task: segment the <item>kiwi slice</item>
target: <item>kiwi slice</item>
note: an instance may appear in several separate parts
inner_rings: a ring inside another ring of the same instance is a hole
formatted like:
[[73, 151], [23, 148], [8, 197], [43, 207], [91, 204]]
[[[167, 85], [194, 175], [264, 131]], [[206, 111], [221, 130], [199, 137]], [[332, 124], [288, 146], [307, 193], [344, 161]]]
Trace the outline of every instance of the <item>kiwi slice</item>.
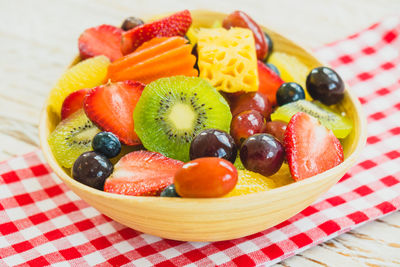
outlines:
[[271, 114], [271, 120], [279, 120], [289, 122], [291, 118], [295, 113], [300, 112], [304, 112], [318, 119], [323, 125], [329, 129], [331, 129], [337, 138], [344, 138], [351, 132], [353, 125], [351, 121], [346, 117], [342, 116], [338, 114], [333, 110], [317, 101], [312, 102], [305, 100], [300, 100], [282, 106], [278, 108], [275, 112]]
[[135, 131], [146, 149], [164, 154], [165, 156], [183, 161], [189, 161], [189, 152], [190, 144], [195, 136], [203, 130], [212, 128], [229, 132], [230, 128], [230, 123], [232, 118], [228, 104], [215, 88], [202, 78], [196, 77], [174, 76], [175, 77], [161, 78], [147, 85], [143, 91], [134, 111], [134, 119]]
[[83, 109], [80, 109], [58, 124], [54, 131], [49, 135], [48, 140], [51, 149], [59, 164], [66, 168], [71, 168], [78, 157], [83, 153], [92, 150], [92, 146], [91, 145], [93, 137], [100, 131], [89, 119], [86, 115]]

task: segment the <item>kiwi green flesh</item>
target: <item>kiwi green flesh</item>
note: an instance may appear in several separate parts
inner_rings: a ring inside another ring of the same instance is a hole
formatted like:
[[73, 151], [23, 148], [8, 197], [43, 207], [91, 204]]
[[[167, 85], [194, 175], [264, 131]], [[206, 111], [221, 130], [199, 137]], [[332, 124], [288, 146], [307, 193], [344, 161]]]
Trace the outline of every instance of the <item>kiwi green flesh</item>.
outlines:
[[271, 116], [271, 120], [281, 120], [287, 122], [289, 122], [291, 118], [295, 113], [300, 112], [304, 112], [318, 119], [323, 125], [329, 129], [331, 129], [337, 138], [346, 138], [351, 131], [353, 126], [351, 121], [346, 117], [342, 116], [329, 107], [324, 105], [317, 101], [312, 102], [305, 100], [300, 100], [282, 106], [277, 109]]
[[212, 128], [229, 132], [231, 119], [232, 118], [228, 104], [222, 96], [204, 79], [197, 77], [174, 76], [157, 80], [147, 85], [144, 90], [135, 108], [134, 115], [134, 120], [135, 130], [145, 148], [149, 150], [161, 153], [168, 157], [186, 162], [189, 161], [189, 152], [190, 144], [194, 137], [202, 130]]
[[53, 154], [60, 165], [66, 168], [71, 168], [78, 157], [83, 153], [92, 150], [91, 142], [93, 138], [100, 130], [91, 122], [82, 109], [69, 116], [60, 123], [48, 137], [48, 141]]

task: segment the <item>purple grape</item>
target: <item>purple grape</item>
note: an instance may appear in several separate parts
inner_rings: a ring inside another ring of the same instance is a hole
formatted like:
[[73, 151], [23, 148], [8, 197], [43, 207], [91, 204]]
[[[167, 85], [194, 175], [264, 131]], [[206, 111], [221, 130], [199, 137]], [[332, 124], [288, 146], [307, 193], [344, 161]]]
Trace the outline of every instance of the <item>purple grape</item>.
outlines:
[[251, 171], [259, 173], [265, 176], [270, 176], [277, 172], [280, 168], [284, 160], [284, 148], [280, 142], [276, 138], [269, 134], [257, 134], [248, 138], [244, 141], [240, 150], [240, 158], [245, 168]]
[[235, 144], [234, 139], [227, 133], [223, 131], [215, 129], [208, 129], [199, 133], [193, 140], [190, 147], [190, 159], [193, 160], [198, 158], [207, 157], [216, 157], [225, 159], [233, 163], [236, 159], [237, 153], [237, 148]]

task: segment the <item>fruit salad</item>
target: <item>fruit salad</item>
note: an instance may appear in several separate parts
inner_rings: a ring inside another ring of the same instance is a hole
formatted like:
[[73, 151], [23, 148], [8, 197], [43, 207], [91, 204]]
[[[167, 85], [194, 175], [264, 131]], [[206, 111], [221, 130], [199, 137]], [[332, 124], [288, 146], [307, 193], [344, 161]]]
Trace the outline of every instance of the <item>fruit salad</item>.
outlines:
[[102, 25], [86, 29], [77, 40], [81, 59], [63, 74], [49, 95], [49, 110], [59, 122], [47, 139], [56, 161], [77, 181], [87, 186], [110, 193], [132, 196], [145, 196], [201, 198], [232, 197], [269, 190], [308, 178], [328, 170], [342, 163], [344, 158], [341, 142], [352, 132], [352, 122], [338, 106], [343, 99], [345, 90], [341, 77], [329, 67], [321, 66], [311, 69], [294, 56], [274, 50], [274, 40], [250, 16], [240, 11], [233, 12], [220, 21], [215, 21], [210, 28], [193, 23], [190, 11], [185, 10], [150, 22], [134, 17], [126, 18], [121, 27]]

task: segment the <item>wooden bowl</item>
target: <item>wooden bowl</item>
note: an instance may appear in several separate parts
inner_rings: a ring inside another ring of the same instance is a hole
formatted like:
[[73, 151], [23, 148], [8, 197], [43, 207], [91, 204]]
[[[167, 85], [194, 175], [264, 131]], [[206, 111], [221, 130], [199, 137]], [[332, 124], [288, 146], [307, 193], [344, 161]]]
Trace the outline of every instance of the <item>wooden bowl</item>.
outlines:
[[[203, 199], [149, 197], [134, 197], [108, 193], [88, 187], [74, 180], [66, 170], [59, 166], [51, 151], [47, 141], [48, 136], [58, 123], [57, 119], [48, 107], [48, 101], [42, 111], [39, 130], [42, 151], [49, 165], [71, 190], [93, 207], [118, 222], [142, 232], [170, 239], [186, 241], [217, 241], [238, 238], [264, 230], [285, 220], [299, 212], [308, 206], [338, 181], [355, 162], [365, 144], [366, 136], [366, 124], [358, 99], [347, 89], [344, 99], [341, 104], [341, 109], [347, 113], [354, 123], [354, 128], [350, 135], [342, 142], [344, 148], [345, 158], [344, 162], [338, 166], [325, 172], [305, 180], [267, 191], [229, 198]], [[275, 51], [279, 51], [295, 56], [310, 68], [324, 65], [307, 51], [286, 38], [266, 28], [262, 28], [273, 38]], [[227, 14], [208, 11], [192, 11], [193, 23], [197, 25], [210, 26], [217, 20], [222, 20]]]

